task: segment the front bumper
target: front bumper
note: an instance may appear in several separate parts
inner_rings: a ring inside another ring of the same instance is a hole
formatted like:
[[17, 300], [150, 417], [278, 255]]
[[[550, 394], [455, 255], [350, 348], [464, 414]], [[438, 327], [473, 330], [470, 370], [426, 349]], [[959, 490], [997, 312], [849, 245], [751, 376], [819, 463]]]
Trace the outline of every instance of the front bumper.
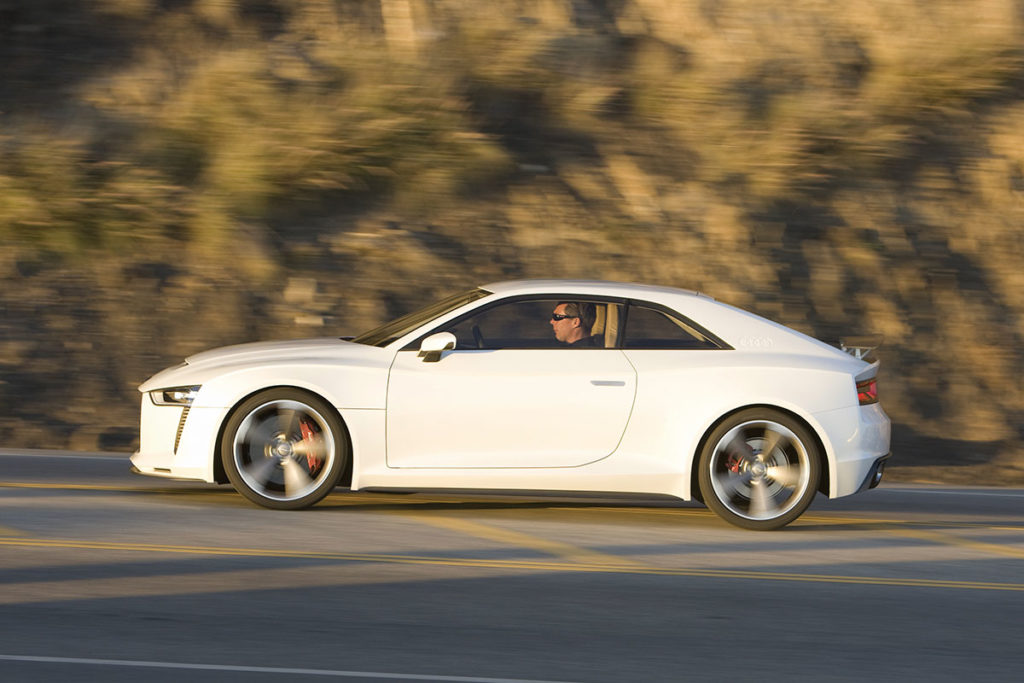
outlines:
[[222, 408], [163, 406], [153, 404], [148, 395], [143, 394], [141, 404], [140, 449], [131, 456], [133, 471], [144, 475], [215, 482], [214, 463], [217, 436], [227, 410]]

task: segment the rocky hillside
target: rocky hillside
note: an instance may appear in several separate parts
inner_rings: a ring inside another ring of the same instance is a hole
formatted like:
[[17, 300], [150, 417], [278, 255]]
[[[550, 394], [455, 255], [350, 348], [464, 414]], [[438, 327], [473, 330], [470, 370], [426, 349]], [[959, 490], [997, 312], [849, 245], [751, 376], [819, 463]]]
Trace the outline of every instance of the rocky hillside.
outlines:
[[137, 439], [138, 382], [201, 348], [247, 340], [354, 333], [450, 291], [509, 277], [583, 277], [659, 283], [699, 290], [828, 340], [850, 335], [882, 335], [882, 401], [895, 422], [895, 448], [906, 477], [995, 483], [1024, 480], [1024, 350], [1024, 5], [1018, 0], [904, 2], [888, 0], [517, 0], [97, 0], [82, 2], [0, 0], [0, 437], [6, 446], [130, 450]]

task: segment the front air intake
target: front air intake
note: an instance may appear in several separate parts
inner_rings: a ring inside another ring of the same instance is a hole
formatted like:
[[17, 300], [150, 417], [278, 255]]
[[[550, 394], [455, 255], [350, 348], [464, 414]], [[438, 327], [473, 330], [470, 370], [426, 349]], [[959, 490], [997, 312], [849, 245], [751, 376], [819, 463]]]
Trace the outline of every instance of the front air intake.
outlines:
[[174, 453], [176, 456], [185, 423], [191, 406], [184, 406], [179, 420], [174, 445]]

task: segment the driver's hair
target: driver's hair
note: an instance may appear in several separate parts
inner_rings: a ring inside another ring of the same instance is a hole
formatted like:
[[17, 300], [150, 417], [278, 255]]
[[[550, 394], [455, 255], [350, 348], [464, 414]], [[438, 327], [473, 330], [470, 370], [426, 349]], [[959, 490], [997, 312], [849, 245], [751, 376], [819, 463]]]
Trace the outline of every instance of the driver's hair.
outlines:
[[582, 327], [586, 332], [589, 335], [596, 321], [596, 307], [593, 303], [585, 302], [561, 301], [558, 305], [565, 304], [565, 314], [574, 317], [580, 318]]

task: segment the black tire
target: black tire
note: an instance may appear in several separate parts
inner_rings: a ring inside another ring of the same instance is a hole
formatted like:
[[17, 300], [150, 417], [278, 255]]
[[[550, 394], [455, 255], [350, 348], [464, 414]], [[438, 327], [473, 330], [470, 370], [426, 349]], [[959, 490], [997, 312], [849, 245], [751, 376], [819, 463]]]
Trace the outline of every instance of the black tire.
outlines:
[[771, 530], [781, 528], [799, 517], [807, 508], [815, 496], [820, 476], [820, 456], [816, 441], [806, 427], [788, 414], [769, 408], [751, 408], [730, 416], [711, 432], [700, 455], [698, 480], [704, 503], [723, 519], [739, 527], [756, 530]]
[[221, 443], [221, 457], [226, 475], [238, 493], [255, 503], [272, 509], [299, 509], [311, 506], [323, 499], [337, 484], [349, 461], [349, 444], [344, 425], [334, 409], [319, 397], [299, 389], [280, 388], [266, 390], [252, 396], [238, 406], [226, 423]]

